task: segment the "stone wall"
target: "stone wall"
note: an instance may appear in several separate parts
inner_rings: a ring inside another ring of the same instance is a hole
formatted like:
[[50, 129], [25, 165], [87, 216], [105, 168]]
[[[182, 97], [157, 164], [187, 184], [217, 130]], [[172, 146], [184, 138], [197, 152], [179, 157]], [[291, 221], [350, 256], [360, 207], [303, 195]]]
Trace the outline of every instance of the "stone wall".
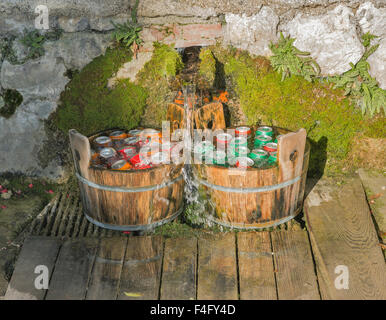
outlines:
[[[139, 21], [145, 26], [141, 37], [146, 41], [141, 51], [151, 51], [153, 41], [159, 41], [181, 47], [213, 44], [220, 42], [248, 50], [255, 55], [270, 55], [268, 44], [276, 40], [280, 32], [296, 38], [295, 45], [302, 50], [309, 51], [320, 65], [324, 75], [338, 74], [348, 70], [350, 62], [357, 63], [364, 51], [359, 37], [368, 31], [379, 36], [380, 47], [368, 60], [371, 66], [371, 74], [376, 77], [382, 88], [386, 90], [386, 0], [361, 1], [357, 0], [253, 0], [241, 0], [236, 2], [231, 0], [140, 0], [138, 11]], [[38, 154], [49, 140], [44, 125], [47, 118], [56, 109], [60, 94], [69, 80], [68, 71], [79, 70], [97, 56], [103, 53], [111, 41], [112, 20], [122, 22], [129, 18], [135, 0], [3, 0], [0, 4], [0, 38], [13, 36], [13, 47], [17, 55], [21, 57], [25, 54], [18, 40], [25, 29], [31, 30], [34, 26], [36, 6], [44, 4], [49, 8], [50, 28], [61, 28], [64, 32], [58, 41], [45, 42], [45, 56], [22, 64], [13, 64], [5, 58], [0, 56], [0, 90], [16, 89], [23, 95], [23, 102], [9, 119], [0, 116], [0, 172], [21, 172], [26, 174], [58, 178], [64, 175], [59, 154], [44, 162]]]

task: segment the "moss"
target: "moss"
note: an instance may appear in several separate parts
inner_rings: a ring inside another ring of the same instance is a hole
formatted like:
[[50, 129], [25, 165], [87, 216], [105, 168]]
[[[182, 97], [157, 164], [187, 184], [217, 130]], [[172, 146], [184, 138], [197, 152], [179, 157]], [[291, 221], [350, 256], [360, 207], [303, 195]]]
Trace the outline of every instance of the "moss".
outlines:
[[170, 87], [170, 81], [180, 72], [183, 67], [183, 63], [181, 57], [175, 49], [171, 46], [168, 46], [164, 44], [154, 43], [154, 51], [151, 59], [144, 66], [137, 76], [137, 83], [147, 89], [148, 96], [147, 101], [147, 106], [142, 121], [143, 126], [161, 127], [162, 120], [166, 119], [167, 104], [172, 101], [174, 94]]
[[115, 127], [130, 129], [137, 126], [146, 103], [147, 94], [145, 89], [133, 83], [126, 79], [119, 81], [113, 89], [107, 88], [107, 81], [125, 62], [130, 61], [132, 57], [132, 53], [124, 48], [119, 47], [115, 48], [108, 48], [105, 54], [96, 58], [79, 72], [75, 74], [62, 94], [60, 106], [54, 118], [57, 126], [63, 131], [67, 133], [69, 129], [74, 128], [86, 135], [91, 134], [97, 131]]
[[22, 103], [23, 99], [22, 95], [16, 90], [11, 89], [7, 89], [3, 92], [2, 97], [3, 101], [3, 105], [0, 109], [0, 116], [7, 118], [11, 117], [14, 113], [15, 112], [17, 107]]
[[211, 50], [209, 49], [202, 49], [199, 56], [201, 63], [200, 61], [199, 73], [210, 85], [211, 86], [213, 85], [216, 77], [216, 61]]
[[267, 66], [262, 57], [254, 58], [245, 53], [231, 49], [222, 49], [214, 47], [215, 56], [224, 63], [224, 69], [225, 75], [234, 88], [235, 94], [240, 101], [241, 108], [246, 116], [248, 124], [264, 123], [287, 128], [291, 130], [296, 130], [302, 127], [306, 128], [312, 145], [310, 166], [309, 167], [311, 175], [319, 175], [323, 172], [325, 164], [328, 173], [337, 173], [344, 167], [350, 166], [346, 159], [352, 145], [353, 140], [358, 133], [363, 132], [376, 136], [384, 135], [384, 118], [373, 121], [368, 121], [362, 117], [360, 110], [352, 105], [349, 100], [344, 97], [343, 91], [333, 89], [325, 83], [311, 83], [298, 76], [293, 76], [282, 81], [280, 75]]

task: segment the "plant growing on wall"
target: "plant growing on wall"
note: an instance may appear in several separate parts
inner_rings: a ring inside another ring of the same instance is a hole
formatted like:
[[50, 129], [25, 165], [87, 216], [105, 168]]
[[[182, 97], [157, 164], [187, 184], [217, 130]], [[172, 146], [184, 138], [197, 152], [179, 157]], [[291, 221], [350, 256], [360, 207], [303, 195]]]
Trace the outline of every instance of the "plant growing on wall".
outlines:
[[320, 68], [316, 61], [309, 57], [310, 53], [301, 51], [294, 46], [293, 43], [296, 39], [288, 37], [284, 37], [281, 32], [279, 41], [276, 44], [270, 43], [269, 47], [273, 54], [270, 58], [271, 64], [275, 71], [281, 73], [282, 77], [282, 82], [286, 77], [290, 77], [292, 75], [296, 75], [304, 77], [307, 81], [311, 82], [320, 72]]
[[140, 37], [140, 32], [142, 31], [142, 27], [138, 24], [137, 17], [137, 11], [139, 0], [137, 0], [132, 10], [131, 15], [131, 21], [128, 21], [122, 24], [111, 21], [115, 29], [113, 32], [113, 38], [116, 43], [126, 45], [124, 46], [128, 47], [132, 46], [133, 54], [135, 59], [137, 57], [137, 53], [140, 45], [143, 41]]
[[301, 51], [294, 46], [293, 44], [296, 39], [291, 39], [289, 36], [285, 38], [281, 32], [279, 41], [275, 44], [271, 42], [269, 46], [273, 54], [270, 58], [271, 63], [274, 70], [278, 71], [282, 76], [282, 80], [293, 75], [300, 76], [304, 77], [307, 81], [311, 82], [320, 72], [320, 68], [316, 61], [309, 57], [310, 53], [309, 52]]
[[363, 114], [368, 113], [372, 117], [375, 113], [379, 113], [382, 109], [386, 114], [386, 90], [379, 88], [376, 79], [369, 74], [370, 64], [365, 60], [378, 48], [379, 44], [371, 46], [371, 40], [377, 37], [369, 33], [367, 33], [362, 36], [362, 42], [365, 48], [365, 52], [360, 60], [356, 64], [350, 63], [351, 69], [341, 75], [329, 78], [329, 81], [335, 84], [334, 88], [342, 88], [345, 90], [344, 95], [350, 96], [356, 100], [361, 108]]
[[19, 41], [26, 47], [28, 51], [26, 57], [22, 61], [18, 61], [18, 63], [24, 63], [30, 59], [35, 59], [40, 57], [44, 55], [45, 51], [43, 46], [46, 41], [54, 41], [59, 39], [62, 33], [62, 29], [55, 29], [55, 30], [41, 34], [38, 30], [34, 30], [30, 31], [24, 30], [24, 34]]
[[21, 43], [28, 48], [28, 53], [25, 59], [34, 59], [44, 55], [44, 50], [43, 46], [45, 39], [45, 37], [37, 30], [33, 30], [29, 32], [25, 29], [24, 34], [24, 35], [20, 40]]

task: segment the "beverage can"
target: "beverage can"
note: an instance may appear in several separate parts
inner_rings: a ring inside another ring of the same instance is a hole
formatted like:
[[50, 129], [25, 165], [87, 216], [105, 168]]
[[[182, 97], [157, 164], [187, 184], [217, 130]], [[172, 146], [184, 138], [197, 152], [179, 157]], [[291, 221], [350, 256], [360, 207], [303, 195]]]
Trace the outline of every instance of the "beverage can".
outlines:
[[255, 138], [254, 146], [258, 148], [260, 148], [267, 144], [268, 143], [272, 141], [272, 137], [264, 135], [260, 135], [256, 137]]
[[127, 170], [131, 169], [132, 166], [125, 160], [118, 160], [111, 165], [111, 169], [114, 170]]
[[263, 146], [264, 150], [269, 151], [267, 152], [272, 152], [277, 151], [277, 143], [271, 142]]
[[244, 127], [239, 127], [235, 129], [235, 132], [237, 136], [244, 136], [246, 137], [250, 135], [251, 129], [249, 127], [243, 126]]
[[262, 126], [258, 128], [257, 128], [256, 132], [256, 136], [264, 135], [272, 137], [273, 135], [273, 129], [271, 127], [267, 126]]
[[247, 157], [237, 157], [236, 160], [236, 167], [241, 168], [249, 168], [253, 166], [254, 165], [254, 161], [251, 159]]
[[127, 134], [123, 131], [119, 130], [120, 131], [115, 131], [111, 133], [110, 133], [109, 137], [113, 140], [122, 140], [126, 138], [127, 138]]

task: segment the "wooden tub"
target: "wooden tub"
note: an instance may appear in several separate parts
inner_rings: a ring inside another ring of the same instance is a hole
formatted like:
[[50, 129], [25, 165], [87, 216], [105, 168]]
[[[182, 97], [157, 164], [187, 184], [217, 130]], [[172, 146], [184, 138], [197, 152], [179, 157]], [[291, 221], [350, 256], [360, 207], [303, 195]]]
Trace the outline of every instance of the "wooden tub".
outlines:
[[121, 171], [93, 168], [89, 166], [91, 155], [89, 139], [74, 130], [69, 130], [71, 148], [74, 160], [76, 174], [78, 178], [84, 214], [88, 220], [98, 226], [114, 230], [131, 231], [149, 230], [175, 219], [183, 210], [183, 197], [184, 181], [182, 177], [182, 165], [163, 165], [143, 170], [133, 170]]
[[302, 129], [295, 133], [281, 128], [276, 128], [277, 132], [282, 135], [278, 140], [278, 166], [266, 169], [250, 168], [242, 170], [237, 168], [229, 168], [213, 165], [197, 164], [193, 165], [193, 171], [194, 177], [199, 184], [200, 196], [208, 199], [207, 214], [208, 219], [220, 225], [228, 227], [247, 229], [259, 229], [277, 225], [288, 221], [296, 216], [302, 209], [310, 149], [310, 145], [306, 140], [306, 131]]

